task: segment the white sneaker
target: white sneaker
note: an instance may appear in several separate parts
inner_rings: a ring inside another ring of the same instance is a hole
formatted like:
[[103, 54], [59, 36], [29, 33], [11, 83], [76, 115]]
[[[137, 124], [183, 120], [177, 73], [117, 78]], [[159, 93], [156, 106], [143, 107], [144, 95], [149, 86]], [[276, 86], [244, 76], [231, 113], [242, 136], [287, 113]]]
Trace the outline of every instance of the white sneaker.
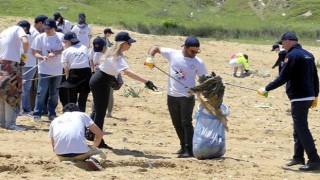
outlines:
[[91, 157], [87, 160], [86, 164], [87, 162], [88, 167], [94, 171], [103, 171], [104, 169], [96, 159], [92, 157]]
[[34, 116], [34, 121], [37, 122], [41, 122], [42, 121], [40, 116]]
[[16, 125], [12, 125], [8, 128], [6, 129], [12, 130], [21, 131], [25, 131], [26, 129], [26, 128]]

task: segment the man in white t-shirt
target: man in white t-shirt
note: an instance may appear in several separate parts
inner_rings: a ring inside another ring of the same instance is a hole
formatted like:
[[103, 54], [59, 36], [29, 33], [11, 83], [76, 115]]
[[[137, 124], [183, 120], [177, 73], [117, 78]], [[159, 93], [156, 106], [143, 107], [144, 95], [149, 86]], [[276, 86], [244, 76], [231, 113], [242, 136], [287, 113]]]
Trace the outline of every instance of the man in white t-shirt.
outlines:
[[[26, 129], [16, 125], [16, 119], [18, 114], [20, 110], [21, 96], [22, 82], [21, 61], [21, 57], [25, 58], [29, 48], [29, 44], [27, 34], [29, 34], [30, 24], [28, 21], [23, 20], [16, 25], [8, 28], [1, 32], [0, 37], [0, 127], [4, 127], [11, 130], [24, 130]], [[22, 47], [23, 55], [21, 55], [21, 45]]]
[[92, 36], [92, 33], [91, 28], [86, 22], [86, 17], [84, 13], [80, 13], [79, 16], [78, 24], [74, 26], [73, 27], [71, 31], [72, 32], [76, 33], [77, 36], [80, 41], [81, 44], [84, 45], [89, 48], [90, 46], [90, 40]]
[[47, 92], [49, 92], [48, 107], [48, 114], [49, 120], [53, 120], [56, 116], [55, 110], [58, 104], [58, 95], [59, 89], [61, 82], [62, 71], [61, 54], [63, 50], [63, 40], [64, 34], [57, 32], [55, 32], [56, 26], [56, 22], [52, 19], [49, 18], [45, 20], [44, 25], [45, 32], [37, 36], [33, 43], [31, 47], [33, 51], [33, 55], [39, 60], [38, 67], [39, 78], [38, 83], [37, 92], [34, 111], [33, 115], [36, 122], [41, 121], [41, 113], [45, 108], [45, 101]]
[[[105, 162], [106, 156], [103, 151], [97, 148], [101, 141], [103, 136], [103, 132], [99, 128], [92, 120], [89, 116], [84, 113], [80, 111], [79, 107], [75, 103], [70, 103], [63, 107], [63, 114], [52, 121], [50, 125], [49, 137], [51, 138], [51, 142], [53, 151], [57, 156], [60, 161], [87, 160], [87, 164], [91, 169], [96, 171], [103, 170], [101, 164]], [[84, 136], [85, 132], [85, 128], [89, 128], [91, 132], [95, 134], [95, 138], [93, 142], [93, 146], [87, 144]]]
[[180, 155], [177, 157], [182, 158], [193, 157], [192, 148], [192, 141], [194, 130], [193, 132], [192, 117], [193, 110], [195, 103], [195, 99], [194, 95], [190, 96], [189, 95], [190, 88], [195, 86], [195, 77], [198, 76], [199, 77], [208, 73], [203, 62], [200, 58], [196, 57], [196, 54], [200, 53], [200, 43], [197, 38], [191, 36], [186, 39], [182, 50], [177, 50], [169, 48], [157, 47], [158, 46], [152, 47], [149, 51], [147, 61], [152, 62], [153, 56], [157, 53], [161, 54], [165, 58], [169, 61], [170, 70], [169, 71], [170, 77], [168, 83], [168, 90], [167, 103], [170, 115], [175, 129], [180, 141], [181, 149], [177, 153]]

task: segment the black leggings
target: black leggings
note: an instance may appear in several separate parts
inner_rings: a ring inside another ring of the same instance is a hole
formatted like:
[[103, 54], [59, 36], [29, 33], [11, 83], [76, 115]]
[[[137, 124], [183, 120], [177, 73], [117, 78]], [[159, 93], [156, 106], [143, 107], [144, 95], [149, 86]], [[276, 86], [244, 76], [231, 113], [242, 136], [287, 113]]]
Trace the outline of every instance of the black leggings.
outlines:
[[89, 83], [93, 98], [93, 104], [95, 111], [95, 113], [91, 115], [96, 125], [103, 131], [104, 117], [105, 119], [106, 112], [108, 105], [110, 91], [110, 87], [113, 83], [115, 81], [115, 77], [105, 73], [100, 70], [97, 70], [92, 76]]
[[179, 138], [181, 147], [184, 147], [191, 151], [192, 147], [192, 140], [194, 132], [192, 122], [192, 117], [193, 109], [195, 104], [195, 100], [194, 96], [188, 97], [173, 97], [168, 95], [167, 103], [169, 111], [172, 121], [174, 127]]

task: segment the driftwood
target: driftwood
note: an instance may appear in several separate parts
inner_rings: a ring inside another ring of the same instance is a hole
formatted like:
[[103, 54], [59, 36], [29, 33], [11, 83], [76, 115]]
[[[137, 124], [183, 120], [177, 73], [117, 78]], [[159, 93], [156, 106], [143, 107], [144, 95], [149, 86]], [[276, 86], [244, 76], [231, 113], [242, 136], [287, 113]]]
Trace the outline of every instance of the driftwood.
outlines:
[[225, 88], [222, 82], [222, 80], [220, 76], [215, 76], [217, 75], [213, 72], [209, 75], [204, 75], [199, 78], [199, 85], [192, 88], [191, 89], [192, 91], [196, 93], [197, 98], [207, 111], [211, 114], [216, 116], [223, 124], [227, 132], [229, 129], [227, 123], [228, 121], [225, 115], [224, 116], [220, 108], [220, 107], [223, 101], [224, 92]]

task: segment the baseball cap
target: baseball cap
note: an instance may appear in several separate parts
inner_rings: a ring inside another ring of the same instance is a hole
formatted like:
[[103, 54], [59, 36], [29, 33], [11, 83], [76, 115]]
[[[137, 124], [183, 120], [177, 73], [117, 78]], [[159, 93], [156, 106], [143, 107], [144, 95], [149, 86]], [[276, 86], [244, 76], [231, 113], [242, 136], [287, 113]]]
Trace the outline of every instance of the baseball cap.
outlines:
[[54, 17], [55, 22], [58, 18], [62, 17], [60, 13], [58, 12], [54, 13], [53, 17], [54, 15]]
[[278, 48], [280, 48], [279, 44], [274, 44], [272, 47], [271, 51], [273, 51]]
[[121, 32], [117, 34], [115, 38], [115, 41], [125, 41], [129, 43], [133, 43], [137, 41], [133, 39], [132, 39], [127, 32]]
[[98, 36], [93, 40], [93, 46], [94, 52], [101, 52], [105, 46], [106, 44], [105, 40]]
[[79, 18], [86, 18], [86, 15], [83, 13], [79, 13]]
[[40, 22], [44, 23], [44, 22], [48, 17], [44, 15], [39, 15], [35, 17], [34, 23], [39, 23]]
[[26, 34], [30, 34], [30, 30], [29, 32], [30, 28], [30, 26], [31, 26], [29, 22], [25, 20], [21, 20], [23, 21], [19, 21], [17, 25], [21, 27], [26, 28], [25, 30]]
[[113, 34], [114, 34], [110, 28], [106, 28], [105, 30], [104, 28], [104, 34], [108, 33]]
[[49, 18], [45, 20], [44, 23], [44, 24], [43, 28], [48, 30], [54, 28], [56, 29], [57, 28], [56, 23], [54, 19]]
[[280, 44], [281, 45], [283, 40], [285, 40], [298, 41], [298, 38], [294, 32], [287, 32], [283, 34], [281, 38], [277, 41], [279, 45]]
[[77, 35], [73, 32], [69, 32], [65, 34], [64, 39], [65, 40], [67, 40], [73, 43], [81, 42], [80, 41], [77, 37]]
[[200, 47], [200, 43], [198, 39], [192, 36], [189, 36], [185, 41], [185, 43], [181, 46], [184, 47], [182, 46], [191, 47]]

